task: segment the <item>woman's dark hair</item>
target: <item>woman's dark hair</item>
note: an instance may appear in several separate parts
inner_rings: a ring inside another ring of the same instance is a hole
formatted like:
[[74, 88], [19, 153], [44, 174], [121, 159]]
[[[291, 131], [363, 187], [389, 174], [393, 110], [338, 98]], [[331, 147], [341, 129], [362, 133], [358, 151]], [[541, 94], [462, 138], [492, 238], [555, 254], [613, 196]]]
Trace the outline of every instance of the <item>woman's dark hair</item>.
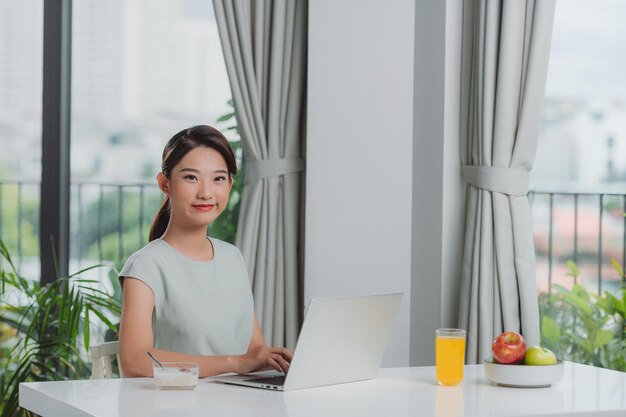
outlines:
[[[231, 178], [236, 175], [237, 171], [236, 160], [233, 151], [224, 135], [216, 129], [210, 126], [204, 125], [198, 125], [181, 131], [172, 137], [166, 145], [163, 152], [161, 171], [169, 179], [173, 169], [189, 151], [198, 147], [206, 147], [214, 149], [219, 152], [226, 162], [228, 173]], [[152, 224], [149, 236], [150, 241], [160, 238], [164, 233], [168, 225], [170, 216], [169, 195], [163, 201]]]

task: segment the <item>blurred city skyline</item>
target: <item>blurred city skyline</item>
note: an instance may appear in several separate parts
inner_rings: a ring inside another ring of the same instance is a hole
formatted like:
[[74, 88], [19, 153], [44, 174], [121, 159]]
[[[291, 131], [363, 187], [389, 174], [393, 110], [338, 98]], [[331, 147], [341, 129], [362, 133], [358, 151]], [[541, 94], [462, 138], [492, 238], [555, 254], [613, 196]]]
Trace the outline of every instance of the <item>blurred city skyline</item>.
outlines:
[[[197, 124], [215, 124], [218, 117], [229, 111], [230, 88], [211, 2], [192, 0], [74, 0], [73, 5], [72, 63], [71, 162], [71, 180], [118, 182], [151, 181], [159, 168], [162, 149], [169, 137], [181, 129]], [[38, 180], [41, 172], [41, 120], [43, 8], [43, 0], [28, 0], [13, 2], [2, 0], [0, 4], [0, 84], [3, 92], [0, 97], [0, 141], [7, 152], [0, 156], [0, 178]]]
[[546, 97], [579, 98], [610, 100], [617, 98], [626, 102], [626, 76], [624, 72], [626, 65], [626, 49], [624, 45], [626, 41], [626, 1], [620, 0], [557, 0], [546, 91]]
[[[103, 190], [102, 182], [111, 184], [148, 183], [140, 192], [127, 191], [127, 219], [143, 212], [148, 218], [160, 196], [154, 184], [164, 144], [178, 130], [196, 124], [214, 124], [218, 117], [232, 109], [226, 104], [231, 95], [212, 4], [210, 0], [73, 0], [71, 167], [72, 259], [79, 268], [82, 257], [94, 257], [94, 244], [88, 245], [81, 231], [94, 225], [94, 218], [113, 227], [122, 224], [121, 193], [112, 186]], [[531, 175], [531, 190], [570, 191], [578, 186], [596, 193], [609, 187], [623, 195], [626, 182], [626, 77], [621, 69], [626, 67], [626, 24], [626, 0], [557, 0], [543, 115], [536, 158]], [[2, 234], [15, 248], [26, 247], [24, 267], [29, 276], [38, 276], [37, 244], [41, 158], [43, 0], [0, 0], [0, 147], [0, 181], [5, 181], [0, 206]], [[550, 214], [548, 200], [536, 197], [533, 204], [538, 260], [538, 277], [546, 277], [545, 235], [541, 231], [554, 216], [555, 224], [575, 224], [566, 208], [558, 207]], [[581, 225], [606, 224], [605, 238], [624, 232], [601, 216], [601, 201], [580, 198]], [[141, 229], [127, 227], [97, 238], [98, 248], [128, 248], [141, 243]], [[581, 242], [597, 241], [595, 230], [581, 229]], [[7, 184], [5, 180], [32, 181], [29, 186]], [[26, 214], [17, 211], [22, 205], [29, 207]], [[132, 207], [145, 199], [145, 207]], [[80, 182], [90, 182], [89, 186], [76, 185]], [[603, 250], [615, 248], [607, 243]]]
[[[74, 0], [73, 6], [72, 129], [72, 179], [116, 182], [151, 181], [158, 170], [162, 148], [169, 137], [181, 128], [200, 123], [212, 123], [229, 109], [230, 90], [211, 1], [201, 0]], [[626, 180], [626, 78], [622, 70], [626, 63], [626, 52], [622, 46], [626, 37], [626, 2], [619, 0], [557, 0], [541, 135], [531, 180], [536, 184], [606, 183]], [[0, 178], [39, 180], [41, 159], [41, 87], [43, 0], [0, 1], [0, 142], [6, 151], [0, 157]]]

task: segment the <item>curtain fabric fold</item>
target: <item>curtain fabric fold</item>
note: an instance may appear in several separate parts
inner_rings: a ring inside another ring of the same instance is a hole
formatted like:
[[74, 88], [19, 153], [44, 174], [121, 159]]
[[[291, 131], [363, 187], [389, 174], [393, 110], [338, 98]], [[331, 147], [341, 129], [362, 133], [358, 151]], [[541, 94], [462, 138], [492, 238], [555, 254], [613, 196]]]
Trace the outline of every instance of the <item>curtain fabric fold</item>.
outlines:
[[522, 333], [530, 345], [540, 343], [540, 331], [532, 225], [527, 195], [528, 178], [535, 157], [547, 71], [555, 4], [555, 0], [465, 0], [463, 11], [463, 67], [462, 86], [461, 155], [466, 181], [466, 215], [459, 322], [459, 326], [467, 330], [467, 363], [478, 363], [491, 355], [491, 342], [501, 331], [517, 331]]
[[247, 169], [238, 225], [237, 241], [248, 267], [255, 301], [255, 308], [267, 344], [295, 348], [301, 320], [301, 298], [303, 274], [303, 213], [304, 179], [307, 18], [308, 2], [296, 0], [214, 0], [215, 13], [233, 97], [235, 112], [242, 141]]

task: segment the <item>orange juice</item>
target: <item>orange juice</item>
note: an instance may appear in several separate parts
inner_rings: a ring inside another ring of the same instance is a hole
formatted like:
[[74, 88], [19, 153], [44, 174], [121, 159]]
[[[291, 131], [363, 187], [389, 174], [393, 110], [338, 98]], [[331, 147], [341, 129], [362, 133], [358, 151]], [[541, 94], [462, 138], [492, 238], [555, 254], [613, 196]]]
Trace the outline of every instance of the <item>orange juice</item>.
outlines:
[[437, 380], [440, 385], [451, 386], [457, 385], [462, 381], [463, 377], [465, 346], [465, 333], [459, 334], [439, 334], [439, 330], [435, 341], [436, 359], [436, 376]]

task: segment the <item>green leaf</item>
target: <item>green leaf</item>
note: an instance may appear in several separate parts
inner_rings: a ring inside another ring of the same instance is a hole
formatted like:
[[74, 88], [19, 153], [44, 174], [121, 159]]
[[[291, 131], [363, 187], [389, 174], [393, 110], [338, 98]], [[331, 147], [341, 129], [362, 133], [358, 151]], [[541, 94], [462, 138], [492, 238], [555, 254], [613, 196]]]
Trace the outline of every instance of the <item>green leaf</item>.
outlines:
[[[66, 280], [71, 279], [77, 277], [85, 272], [98, 268], [105, 267], [107, 266], [103, 264], [98, 264], [96, 265], [90, 266], [73, 273], [62, 279], [63, 280], [68, 281]], [[89, 282], [88, 280], [82, 280], [85, 282]], [[97, 281], [93, 281], [93, 279], [91, 282], [99, 282]], [[56, 280], [59, 281], [61, 280]]]
[[101, 299], [101, 298], [89, 295], [85, 295], [85, 299], [91, 303], [99, 306], [105, 309], [117, 314], [121, 313], [121, 307], [113, 300], [110, 301]]
[[34, 361], [33, 360], [32, 365], [37, 367], [41, 370], [45, 372], [45, 373], [48, 377], [51, 376], [56, 380], [65, 380], [64, 376], [52, 367], [45, 364], [45, 363], [38, 361]]
[[89, 313], [89, 309], [88, 307], [85, 311], [85, 315], [83, 321], [83, 334], [85, 350], [89, 353], [90, 339], [90, 328]]
[[580, 276], [580, 272], [578, 267], [576, 263], [570, 260], [568, 260], [566, 264], [568, 271], [569, 271], [566, 275], [576, 278]]
[[227, 121], [234, 117], [234, 112], [230, 112], [232, 113], [227, 113], [221, 116], [217, 119], [217, 122], [222, 122]]
[[117, 333], [117, 329], [115, 325], [105, 316], [99, 311], [93, 307], [89, 307], [92, 312], [97, 315], [104, 324], [113, 331]]
[[11, 269], [15, 275], [17, 275], [17, 271], [13, 263], [8, 250], [5, 244], [1, 239], [0, 242], [0, 253], [4, 259], [8, 262], [11, 267]]
[[626, 314], [626, 310], [623, 301], [619, 299], [609, 292], [605, 290], [605, 296], [602, 303], [599, 302], [598, 304], [604, 307], [605, 311], [610, 315], [617, 314], [621, 315], [622, 317]]
[[589, 293], [585, 287], [583, 285], [579, 284], [575, 284], [572, 288], [571, 293], [572, 293], [588, 302], [590, 301]]
[[610, 342], [613, 338], [613, 335], [611, 331], [607, 330], [600, 330], [596, 335], [594, 342], [593, 341], [594, 348], [599, 348], [605, 345]]
[[546, 316], [542, 318], [541, 325], [541, 335], [546, 341], [552, 345], [557, 345], [561, 337], [559, 327], [554, 319], [550, 317]]
[[618, 275], [621, 281], [625, 276], [624, 271], [622, 266], [619, 262], [612, 258], [613, 259], [610, 259], [611, 264]]
[[566, 288], [559, 284], [555, 284], [557, 283], [553, 284], [552, 285], [552, 286], [557, 292], [562, 293], [569, 293], [570, 291], [570, 290]]
[[571, 293], [567, 294], [562, 294], [561, 296], [564, 301], [568, 303], [574, 307], [582, 313], [587, 316], [592, 316], [592, 309], [588, 301], [581, 297]]
[[593, 352], [593, 347], [591, 342], [587, 338], [583, 338], [577, 335], [573, 335], [573, 338], [577, 345], [583, 348], [583, 350], [590, 356]]

